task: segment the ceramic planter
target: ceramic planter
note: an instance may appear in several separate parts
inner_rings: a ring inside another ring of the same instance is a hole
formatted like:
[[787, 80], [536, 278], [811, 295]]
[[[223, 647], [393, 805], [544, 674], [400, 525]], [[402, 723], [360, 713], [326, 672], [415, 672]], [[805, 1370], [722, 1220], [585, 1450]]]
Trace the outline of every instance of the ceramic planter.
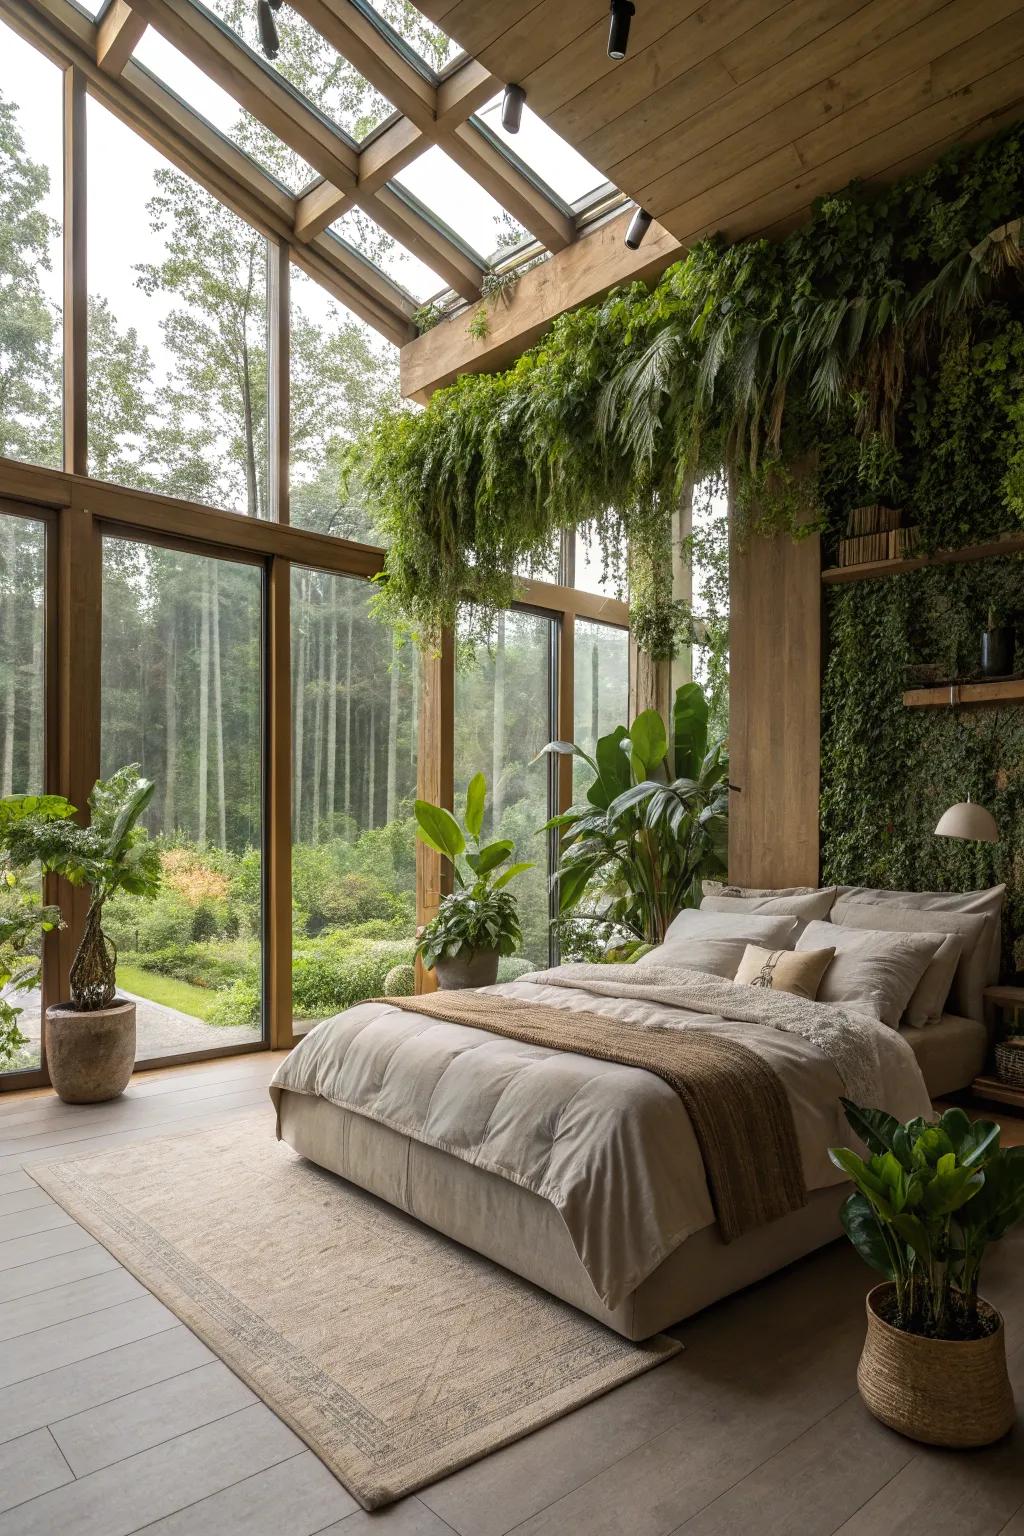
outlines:
[[497, 951], [478, 951], [466, 953], [461, 951], [457, 955], [438, 959], [434, 967], [439, 989], [444, 990], [482, 987], [492, 985], [497, 981], [499, 956]]
[[123, 1092], [132, 1074], [136, 1050], [136, 1004], [117, 999], [109, 1008], [86, 1012], [77, 1011], [69, 1004], [54, 1005], [46, 1010], [46, 1060], [52, 1084], [61, 1099], [70, 1103], [97, 1103], [115, 1098]]
[[979, 1301], [979, 1309], [997, 1320], [998, 1327], [987, 1336], [973, 1340], [936, 1340], [904, 1332], [882, 1318], [878, 1307], [893, 1292], [890, 1282], [876, 1287], [867, 1296], [867, 1334], [857, 1373], [858, 1389], [868, 1409], [884, 1424], [916, 1441], [953, 1448], [977, 1447], [989, 1444], [1007, 1434], [1017, 1416], [1006, 1366], [1005, 1337], [1002, 1319], [988, 1303]]

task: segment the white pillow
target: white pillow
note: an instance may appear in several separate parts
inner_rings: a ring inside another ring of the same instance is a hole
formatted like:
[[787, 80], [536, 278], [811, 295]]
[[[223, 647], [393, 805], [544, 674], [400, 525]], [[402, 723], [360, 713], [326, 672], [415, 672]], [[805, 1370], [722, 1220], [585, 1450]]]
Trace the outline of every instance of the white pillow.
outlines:
[[733, 980], [749, 943], [743, 938], [705, 938], [694, 936], [669, 939], [653, 949], [636, 961], [636, 967], [651, 966], [680, 966]]
[[861, 1011], [870, 1013], [891, 1027], [896, 1028], [911, 998], [945, 936], [941, 933], [911, 934], [845, 927], [833, 923], [811, 922], [798, 940], [796, 950], [819, 950], [834, 945], [836, 953], [823, 977], [817, 993], [817, 1002], [851, 1005]]
[[988, 914], [993, 919], [988, 965], [986, 973], [986, 984], [994, 984], [999, 978], [1001, 959], [1001, 915], [1006, 889], [1005, 883], [989, 888], [965, 893], [953, 892], [918, 892], [892, 891], [854, 886], [842, 886], [838, 887], [840, 899], [856, 902], [882, 903], [915, 910]]
[[772, 948], [793, 948], [797, 919], [791, 915], [752, 914], [745, 911], [722, 913], [687, 908], [680, 911], [670, 924], [665, 935], [666, 942], [684, 938], [718, 939], [723, 938], [738, 939]]
[[746, 912], [767, 915], [788, 915], [798, 919], [798, 927], [793, 936], [795, 940], [809, 921], [828, 918], [836, 896], [836, 887], [805, 891], [787, 891], [775, 893], [748, 893], [739, 888], [725, 886], [718, 892], [708, 892], [706, 887], [700, 910], [714, 912]]
[[705, 879], [702, 883], [702, 893], [704, 897], [771, 898], [814, 894], [818, 888], [806, 886], [778, 888], [745, 887], [721, 881]]
[[894, 904], [850, 901], [840, 896], [832, 912], [832, 923], [856, 928], [912, 933], [943, 933], [958, 940], [956, 959], [940, 1003], [939, 997], [955, 946], [943, 944], [911, 1001], [906, 1022], [918, 1025], [939, 1020], [952, 991], [951, 1011], [963, 1017], [984, 1020], [983, 992], [988, 980], [994, 917], [986, 913], [902, 908]]

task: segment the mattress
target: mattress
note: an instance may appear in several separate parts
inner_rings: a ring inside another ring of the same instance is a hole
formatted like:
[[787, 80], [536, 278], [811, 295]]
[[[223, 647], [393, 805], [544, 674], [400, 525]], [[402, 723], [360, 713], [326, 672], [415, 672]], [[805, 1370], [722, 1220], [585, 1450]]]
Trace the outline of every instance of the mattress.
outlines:
[[984, 1068], [990, 1045], [989, 1032], [985, 1025], [977, 1020], [945, 1014], [938, 1023], [924, 1028], [902, 1027], [900, 1033], [913, 1050], [930, 1095], [934, 1099], [967, 1087]]

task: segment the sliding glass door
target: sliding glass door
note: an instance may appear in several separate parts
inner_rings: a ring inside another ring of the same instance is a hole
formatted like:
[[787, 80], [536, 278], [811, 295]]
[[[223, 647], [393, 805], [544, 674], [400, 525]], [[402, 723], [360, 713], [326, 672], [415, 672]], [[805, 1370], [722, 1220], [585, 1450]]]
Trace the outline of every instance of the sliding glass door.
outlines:
[[259, 1043], [263, 1037], [263, 566], [109, 535], [103, 541], [103, 610], [101, 668], [101, 776], [133, 762], [157, 785], [145, 822], [159, 846], [164, 880], [155, 901], [120, 895], [110, 903], [105, 926], [118, 948], [118, 990], [137, 1001], [138, 1059], [142, 1061]]

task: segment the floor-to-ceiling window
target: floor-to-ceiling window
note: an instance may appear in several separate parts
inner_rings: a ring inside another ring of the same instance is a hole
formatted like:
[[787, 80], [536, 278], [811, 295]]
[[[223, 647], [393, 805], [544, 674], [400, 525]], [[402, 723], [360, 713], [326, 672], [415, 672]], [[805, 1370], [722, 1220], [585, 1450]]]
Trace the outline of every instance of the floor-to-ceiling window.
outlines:
[[[0, 511], [0, 796], [40, 792], [44, 789], [45, 571], [45, 528], [42, 522]], [[15, 1025], [20, 1039], [0, 1033], [0, 1073], [29, 1069], [40, 1065], [41, 992], [9, 987], [4, 995], [11, 1007], [22, 1010]], [[5, 872], [0, 885], [0, 916], [27, 901], [34, 904], [41, 900], [40, 880], [29, 871]]]
[[[628, 631], [597, 622], [577, 618], [575, 622], [574, 660], [574, 742], [592, 756], [598, 739], [608, 734], [617, 726], [628, 724], [629, 686], [629, 648]], [[573, 782], [574, 798], [582, 798], [593, 777], [585, 762], [574, 758]]]
[[372, 614], [373, 588], [367, 581], [294, 566], [291, 576], [293, 1013], [297, 1030], [385, 989], [385, 980], [396, 966], [412, 967], [415, 938], [415, 825], [412, 806], [416, 795], [419, 664], [411, 646]]
[[103, 612], [101, 670], [101, 775], [133, 762], [157, 785], [145, 822], [160, 846], [162, 889], [153, 901], [120, 895], [107, 907], [106, 928], [118, 949], [118, 990], [136, 999], [139, 1060], [256, 1042], [261, 1039], [263, 900], [262, 863], [263, 793], [263, 567], [117, 537], [103, 538]]
[[469, 781], [478, 772], [484, 773], [488, 788], [484, 835], [512, 839], [517, 860], [532, 860], [535, 865], [511, 886], [518, 899], [523, 935], [522, 956], [504, 961], [498, 974], [502, 979], [549, 962], [548, 860], [550, 839], [540, 829], [549, 816], [550, 759], [536, 756], [554, 735], [552, 688], [555, 620], [535, 612], [512, 610], [498, 615], [491, 647], [482, 649], [457, 673], [455, 691], [454, 784], [456, 813], [461, 817]]

